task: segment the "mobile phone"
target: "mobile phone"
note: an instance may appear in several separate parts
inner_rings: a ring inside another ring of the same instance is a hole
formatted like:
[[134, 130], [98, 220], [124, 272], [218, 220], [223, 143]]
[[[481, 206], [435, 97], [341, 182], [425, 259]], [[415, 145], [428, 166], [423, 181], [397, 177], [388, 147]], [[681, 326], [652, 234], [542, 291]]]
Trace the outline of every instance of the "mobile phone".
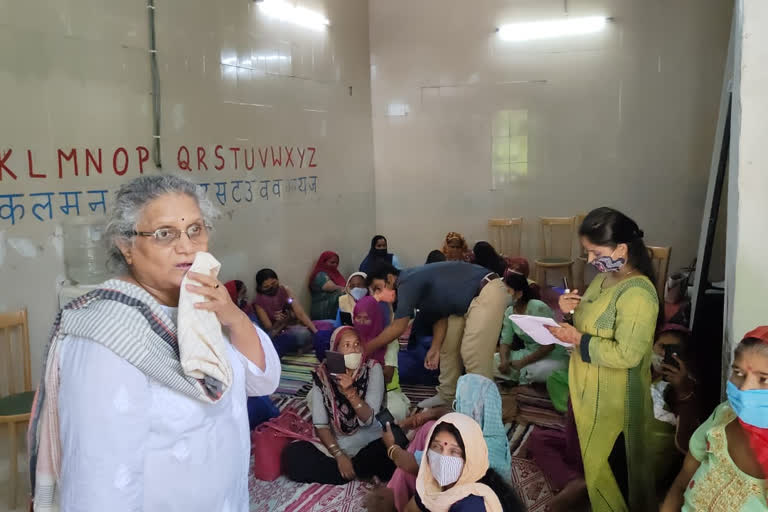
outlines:
[[329, 372], [333, 374], [342, 374], [346, 372], [346, 367], [344, 359], [344, 355], [339, 352], [330, 351], [326, 351], [326, 366]]
[[680, 351], [680, 344], [669, 344], [664, 346], [664, 356], [663, 363], [674, 367], [679, 368], [678, 362], [674, 359], [673, 354], [679, 357]]
[[390, 429], [393, 434], [396, 444], [402, 448], [406, 448], [408, 444], [408, 439], [400, 426], [396, 424], [394, 418], [388, 409], [384, 408], [375, 417], [380, 424], [382, 429], [386, 429], [387, 422], [390, 426]]
[[340, 319], [342, 324], [345, 325], [349, 326], [353, 326], [353, 321], [352, 314], [347, 312], [340, 312]]

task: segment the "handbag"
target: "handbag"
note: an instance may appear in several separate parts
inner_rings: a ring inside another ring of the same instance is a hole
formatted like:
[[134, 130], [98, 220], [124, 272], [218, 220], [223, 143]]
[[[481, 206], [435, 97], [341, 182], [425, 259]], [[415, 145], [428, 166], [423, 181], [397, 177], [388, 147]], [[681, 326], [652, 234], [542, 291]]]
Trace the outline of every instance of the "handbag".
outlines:
[[281, 456], [284, 448], [292, 441], [301, 440], [315, 443], [320, 441], [314, 436], [314, 428], [309, 422], [301, 418], [295, 410], [286, 408], [278, 417], [271, 419], [255, 428], [251, 434], [251, 452], [255, 460], [253, 468], [253, 474], [256, 479], [266, 481], [273, 481], [281, 475]]

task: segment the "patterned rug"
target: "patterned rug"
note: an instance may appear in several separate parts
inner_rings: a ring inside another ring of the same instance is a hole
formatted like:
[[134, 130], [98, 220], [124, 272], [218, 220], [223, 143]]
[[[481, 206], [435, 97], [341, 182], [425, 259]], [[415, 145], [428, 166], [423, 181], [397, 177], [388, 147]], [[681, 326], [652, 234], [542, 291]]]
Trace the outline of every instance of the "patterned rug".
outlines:
[[250, 507], [250, 512], [352, 512], [365, 510], [364, 501], [371, 488], [369, 484], [357, 481], [341, 486], [314, 484], [302, 484], [290, 481], [283, 476], [272, 482], [267, 482], [256, 480], [251, 476], [249, 483]]
[[538, 467], [530, 460], [517, 457], [512, 457], [512, 478], [513, 486], [526, 505], [528, 512], [542, 512], [550, 510], [549, 505], [554, 496], [551, 486], [545, 476]]

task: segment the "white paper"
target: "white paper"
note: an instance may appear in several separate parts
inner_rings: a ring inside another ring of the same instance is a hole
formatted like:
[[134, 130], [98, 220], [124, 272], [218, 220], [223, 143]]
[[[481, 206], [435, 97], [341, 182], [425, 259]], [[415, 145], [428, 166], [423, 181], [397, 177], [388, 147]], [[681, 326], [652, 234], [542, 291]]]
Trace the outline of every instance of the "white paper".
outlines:
[[540, 345], [546, 345], [557, 344], [569, 348], [573, 348], [573, 345], [562, 341], [553, 336], [549, 330], [544, 326], [559, 327], [561, 326], [551, 318], [525, 315], [520, 315], [512, 314], [509, 318], [521, 329]]

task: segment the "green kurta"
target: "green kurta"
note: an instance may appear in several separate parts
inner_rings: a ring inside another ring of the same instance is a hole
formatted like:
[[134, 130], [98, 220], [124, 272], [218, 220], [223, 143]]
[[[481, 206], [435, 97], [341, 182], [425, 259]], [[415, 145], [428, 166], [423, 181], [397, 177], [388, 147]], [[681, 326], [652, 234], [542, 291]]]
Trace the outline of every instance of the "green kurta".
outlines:
[[[569, 355], [564, 346], [556, 345], [554, 350], [538, 361], [518, 370], [511, 368], [509, 373], [505, 375], [500, 374], [497, 376], [519, 382], [519, 384], [524, 385], [536, 382], [546, 382], [548, 376], [554, 371], [567, 367]], [[542, 347], [538, 343], [509, 318], [515, 313], [514, 306], [510, 306], [506, 310], [504, 315], [500, 342], [507, 345], [511, 345], [516, 334], [523, 342], [524, 348], [510, 351], [510, 361], [518, 361], [538, 351]], [[526, 305], [525, 315], [552, 318], [554, 314], [548, 305], [540, 300], [532, 299]], [[499, 368], [500, 358], [496, 357], [495, 362], [495, 368]]]
[[[574, 314], [574, 327], [587, 336], [572, 353], [569, 369], [570, 394], [583, 458], [586, 481], [593, 512], [624, 511], [640, 512], [656, 510], [653, 468], [645, 446], [653, 413], [650, 391], [650, 356], [653, 344], [659, 304], [655, 287], [646, 276], [630, 277], [609, 288], [602, 289], [605, 274], [596, 277], [585, 292]], [[630, 503], [626, 504], [608, 461], [616, 440], [623, 432], [626, 451]]]
[[330, 279], [325, 272], [319, 272], [315, 277], [310, 287], [311, 295], [311, 303], [310, 316], [312, 320], [331, 320], [335, 319], [339, 304], [338, 299], [343, 293], [342, 291], [326, 292], [321, 289]]

